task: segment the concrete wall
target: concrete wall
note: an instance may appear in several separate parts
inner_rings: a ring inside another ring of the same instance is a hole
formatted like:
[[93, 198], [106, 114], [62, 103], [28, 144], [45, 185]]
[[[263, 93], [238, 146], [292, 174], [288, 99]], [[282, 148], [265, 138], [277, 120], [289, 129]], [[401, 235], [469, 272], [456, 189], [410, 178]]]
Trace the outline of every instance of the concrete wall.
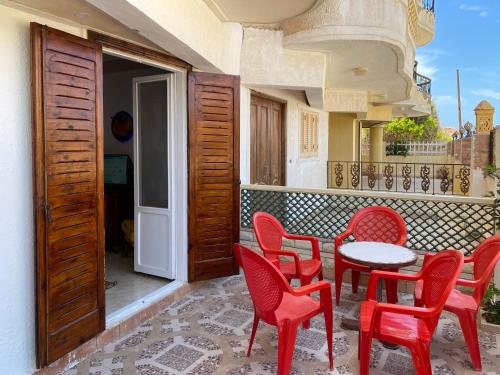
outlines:
[[[303, 91], [281, 90], [253, 87], [254, 90], [277, 99], [286, 103], [285, 123], [286, 141], [286, 185], [294, 187], [325, 188], [327, 179], [326, 168], [328, 157], [328, 113], [308, 106]], [[250, 184], [250, 107], [251, 87], [242, 86], [240, 95], [241, 99], [240, 110], [241, 117], [240, 121], [241, 157], [240, 171], [242, 184]], [[313, 110], [319, 113], [319, 156], [314, 158], [301, 158], [299, 152], [300, 113], [301, 109]]]
[[30, 74], [30, 38], [29, 23], [33, 21], [45, 24], [83, 37], [85, 31], [78, 27], [65, 25], [53, 20], [42, 18], [0, 4], [0, 44], [5, 52], [1, 61], [0, 89], [0, 179], [2, 183], [0, 198], [0, 237], [2, 241], [0, 269], [0, 279], [2, 302], [0, 306], [0, 374], [30, 374], [35, 368], [35, 300], [34, 263], [32, 187], [31, 105]]

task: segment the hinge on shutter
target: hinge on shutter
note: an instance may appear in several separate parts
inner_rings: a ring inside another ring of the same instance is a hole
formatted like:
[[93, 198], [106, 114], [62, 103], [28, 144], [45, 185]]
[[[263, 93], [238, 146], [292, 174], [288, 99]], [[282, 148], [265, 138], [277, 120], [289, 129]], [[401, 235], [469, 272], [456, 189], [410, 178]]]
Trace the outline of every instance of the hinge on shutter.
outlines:
[[52, 220], [51, 215], [51, 209], [50, 205], [46, 204], [45, 205], [45, 214], [47, 222], [50, 224]]

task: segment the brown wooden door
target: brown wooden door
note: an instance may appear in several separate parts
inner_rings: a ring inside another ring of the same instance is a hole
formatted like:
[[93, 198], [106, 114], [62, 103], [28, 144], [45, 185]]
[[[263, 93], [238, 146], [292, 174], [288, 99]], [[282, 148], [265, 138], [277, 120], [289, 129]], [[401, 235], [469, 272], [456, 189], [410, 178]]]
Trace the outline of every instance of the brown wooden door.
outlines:
[[189, 280], [193, 281], [231, 275], [239, 271], [233, 252], [233, 244], [239, 240], [239, 202], [240, 196], [239, 183], [239, 77], [226, 75], [190, 72], [188, 78], [189, 136]]
[[285, 181], [285, 151], [283, 139], [283, 104], [263, 97], [251, 95], [251, 112], [250, 116], [251, 122], [251, 171], [250, 182], [253, 184], [278, 185], [284, 185]]
[[105, 323], [104, 296], [104, 251], [102, 105], [102, 55], [100, 46], [83, 39], [37, 24], [32, 24], [32, 78], [34, 169], [34, 193], [36, 254], [37, 328], [37, 357], [39, 366], [47, 365], [82, 344], [104, 329]]

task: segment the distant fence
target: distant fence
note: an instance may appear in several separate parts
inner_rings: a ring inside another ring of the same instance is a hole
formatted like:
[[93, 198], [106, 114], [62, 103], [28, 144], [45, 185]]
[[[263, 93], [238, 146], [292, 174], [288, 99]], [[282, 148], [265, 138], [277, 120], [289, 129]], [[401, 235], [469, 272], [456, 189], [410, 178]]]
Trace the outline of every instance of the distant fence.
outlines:
[[[404, 144], [404, 146], [407, 150], [407, 156], [437, 155], [447, 155], [447, 142], [420, 142], [410, 141], [408, 142], [403, 142], [399, 143], [401, 148]], [[362, 152], [362, 156], [368, 156], [370, 151], [370, 144], [369, 140], [363, 140], [361, 144]], [[384, 150], [390, 143], [388, 142], [384, 142]]]

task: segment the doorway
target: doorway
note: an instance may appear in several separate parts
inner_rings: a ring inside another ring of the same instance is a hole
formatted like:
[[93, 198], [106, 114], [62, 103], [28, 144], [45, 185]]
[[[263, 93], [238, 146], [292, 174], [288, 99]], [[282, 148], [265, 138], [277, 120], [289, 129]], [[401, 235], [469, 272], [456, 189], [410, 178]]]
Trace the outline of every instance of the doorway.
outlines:
[[284, 104], [266, 97], [252, 94], [251, 99], [250, 124], [251, 126], [251, 141], [250, 180], [251, 184], [276, 185], [285, 186], [285, 136], [283, 116], [284, 116]]
[[119, 313], [122, 309], [167, 285], [174, 279], [173, 253], [170, 205], [173, 179], [170, 175], [171, 167], [170, 144], [173, 110], [172, 103], [172, 72], [109, 54], [103, 54], [104, 167], [105, 223], [106, 236], [105, 249], [105, 299], [107, 316]]

